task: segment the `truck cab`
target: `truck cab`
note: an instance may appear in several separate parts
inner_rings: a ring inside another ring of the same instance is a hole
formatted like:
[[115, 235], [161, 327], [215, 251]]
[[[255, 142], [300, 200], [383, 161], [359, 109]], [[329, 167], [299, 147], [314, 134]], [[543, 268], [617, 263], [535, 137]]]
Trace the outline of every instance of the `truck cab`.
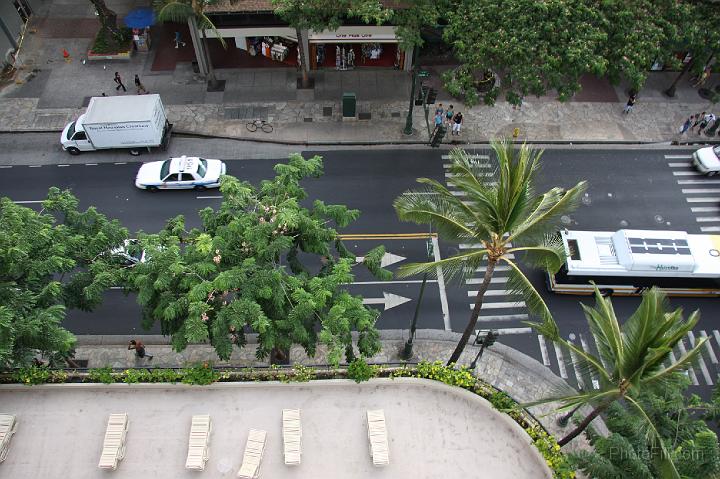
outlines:
[[62, 149], [73, 155], [77, 155], [84, 151], [91, 151], [96, 150], [89, 140], [83, 127], [83, 122], [85, 115], [81, 115], [77, 120], [70, 123], [63, 129], [61, 136]]

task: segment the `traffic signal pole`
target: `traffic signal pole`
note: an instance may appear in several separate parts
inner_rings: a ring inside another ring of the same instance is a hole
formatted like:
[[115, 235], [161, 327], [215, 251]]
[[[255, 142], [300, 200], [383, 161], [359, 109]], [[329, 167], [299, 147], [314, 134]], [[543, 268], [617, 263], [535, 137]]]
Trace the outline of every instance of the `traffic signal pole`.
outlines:
[[404, 127], [403, 133], [406, 135], [412, 135], [413, 131], [413, 120], [412, 116], [413, 112], [415, 98], [415, 94], [417, 79], [417, 70], [413, 68], [412, 73], [412, 80], [410, 100], [408, 115], [407, 114], [405, 129]]

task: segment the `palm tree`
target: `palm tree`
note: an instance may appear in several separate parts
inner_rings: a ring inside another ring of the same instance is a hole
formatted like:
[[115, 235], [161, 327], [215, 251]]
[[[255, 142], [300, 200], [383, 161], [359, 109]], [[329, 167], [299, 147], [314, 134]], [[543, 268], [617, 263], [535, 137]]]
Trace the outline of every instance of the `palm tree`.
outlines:
[[516, 149], [509, 140], [491, 142], [498, 163], [497, 170], [490, 172], [463, 150], [457, 148], [449, 153], [452, 161], [448, 184], [464, 195], [459, 198], [444, 185], [432, 179], [421, 178], [416, 181], [426, 186], [420, 191], [407, 191], [395, 200], [394, 206], [400, 220], [433, 225], [442, 239], [456, 243], [470, 243], [478, 245], [461, 254], [437, 261], [407, 265], [399, 270], [399, 276], [407, 276], [425, 272], [433, 274], [440, 268], [448, 279], [470, 275], [487, 260], [483, 281], [479, 288], [471, 315], [461, 339], [447, 364], [457, 363], [477, 323], [485, 294], [490, 284], [496, 265], [500, 262], [507, 264], [511, 272], [508, 285], [512, 292], [522, 294], [530, 311], [545, 319], [550, 315], [545, 303], [514, 260], [514, 255], [522, 255], [528, 263], [554, 272], [563, 264], [565, 256], [562, 244], [555, 235], [560, 217], [572, 211], [586, 186], [584, 181], [568, 190], [555, 187], [540, 195], [534, 193], [534, 184], [542, 153], [525, 144]]
[[[206, 30], [211, 30], [215, 37], [219, 39], [224, 48], [226, 48], [226, 44], [213, 22], [209, 19], [205, 13], [205, 8], [217, 0], [154, 0], [154, 5], [157, 15], [158, 21], [163, 22], [187, 22], [190, 27], [195, 33], [194, 37], [196, 38], [199, 29], [202, 39], [201, 45], [195, 50], [203, 57], [208, 68], [208, 80], [211, 85], [215, 84], [216, 80], [209, 51]], [[197, 61], [202, 61], [199, 57]]]
[[[557, 443], [562, 447], [581, 433], [592, 421], [615, 401], [624, 400], [644, 421], [648, 429], [648, 437], [656, 447], [665, 448], [660, 435], [638, 400], [639, 393], [650, 388], [669, 387], [674, 373], [685, 370], [698, 356], [707, 338], [700, 338], [691, 349], [676, 358], [671, 349], [692, 330], [699, 319], [699, 311], [694, 311], [686, 321], [680, 308], [668, 313], [666, 296], [660, 289], [652, 288], [644, 294], [640, 306], [624, 324], [620, 325], [614, 312], [610, 298], [603, 297], [596, 286], [594, 307], [582, 305], [590, 330], [596, 341], [598, 352], [597, 356], [562, 339], [552, 318], [540, 323], [533, 323], [533, 327], [548, 339], [570, 350], [577, 358], [576, 365], [581, 373], [598, 380], [599, 388], [570, 394], [561, 394], [528, 404], [533, 405], [552, 402], [560, 402], [562, 411], [590, 403], [594, 408], [577, 427]], [[668, 459], [663, 465], [667, 475], [662, 477], [679, 477], [664, 448], [660, 459]]]

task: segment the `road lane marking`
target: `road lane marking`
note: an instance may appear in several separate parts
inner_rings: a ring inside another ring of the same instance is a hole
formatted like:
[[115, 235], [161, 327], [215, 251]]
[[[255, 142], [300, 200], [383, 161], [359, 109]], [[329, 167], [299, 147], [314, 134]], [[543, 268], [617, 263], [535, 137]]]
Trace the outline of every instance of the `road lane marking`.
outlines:
[[19, 204], [32, 204], [41, 203], [46, 200], [23, 200], [21, 201], [13, 201], [14, 203]]
[[544, 336], [540, 335], [538, 335], [538, 340], [541, 352], [543, 363], [546, 366], [550, 366], [550, 362], [548, 354], [546, 342]]
[[85, 166], [98, 166], [98, 164], [96, 163], [86, 163]]
[[720, 184], [720, 180], [714, 179], [702, 179], [698, 180], [677, 180], [677, 184], [682, 185], [702, 184], [706, 185], [713, 184]]
[[436, 238], [438, 234], [432, 233], [398, 233], [394, 234], [339, 234], [337, 237], [342, 240], [377, 240], [382, 239], [393, 240], [400, 239], [398, 240], [411, 239], [429, 239]]
[[382, 304], [384, 308], [383, 310], [386, 311], [395, 307], [411, 301], [413, 299], [402, 296], [390, 293], [383, 291], [383, 298], [363, 298], [362, 303], [367, 305], [368, 304]]
[[716, 197], [695, 197], [693, 198], [686, 198], [686, 201], [690, 203], [714, 202], [716, 202], [720, 201], [720, 198]]
[[[505, 283], [507, 283], [509, 277], [493, 276], [491, 279], [490, 284]], [[466, 279], [466, 284], [470, 285], [471, 284], [482, 284], [484, 278], [468, 278], [470, 279]]]
[[720, 221], [720, 217], [696, 217], [696, 221], [699, 222], [711, 222]]
[[708, 339], [705, 343], [705, 346], [709, 356], [712, 363], [717, 365], [718, 364], [718, 360], [710, 343], [710, 340], [707, 335], [706, 331], [702, 330], [698, 332], [702, 338], [708, 338]]
[[713, 206], [711, 207], [691, 207], [691, 212], [696, 213], [705, 213], [716, 212], [720, 212], [720, 207], [718, 206]]
[[562, 379], [568, 379], [567, 371], [565, 366], [563, 354], [558, 344], [553, 341], [553, 345], [557, 360], [560, 374]]
[[683, 194], [715, 194], [720, 193], [720, 189], [716, 189], [710, 188], [706, 189], [700, 188], [689, 188], [687, 189], [683, 189], [681, 190]]
[[[423, 280], [396, 280], [392, 281], [375, 281], [353, 282], [347, 284], [354, 285], [365, 285], [388, 284], [419, 284], [423, 282]], [[429, 279], [425, 282], [430, 283], [438, 283], [438, 280], [433, 279]]]
[[720, 226], [714, 226], [710, 227], [702, 227], [700, 228], [701, 232], [720, 232]]
[[57, 167], [68, 167], [71, 165], [67, 164], [58, 164]]
[[221, 199], [222, 197], [222, 195], [218, 195], [220, 196], [196, 196], [196, 199]]
[[[583, 351], [584, 351], [589, 354], [592, 354], [592, 352], [589, 347], [589, 346], [584, 337], [582, 334], [579, 334], [579, 337]], [[595, 389], [599, 389], [599, 383], [596, 377], [591, 373], [589, 373], [592, 384]]]
[[526, 314], [510, 314], [508, 315], [484, 315], [479, 317], [478, 320], [480, 322], [499, 322], [520, 321], [525, 321], [529, 320], [529, 316]]
[[[578, 360], [576, 355], [572, 349], [569, 349], [570, 356], [572, 365], [577, 382], [579, 387], [584, 390], [585, 386], [583, 378], [581, 373], [578, 368]], [[574, 343], [568, 339], [568, 343], [574, 346]]]
[[0, 169], [9, 169], [13, 167], [14, 166], [4, 165], [0, 165]]
[[[699, 385], [699, 382], [693, 368], [688, 366], [687, 371], [688, 373], [692, 382], [695, 386]], [[681, 338], [679, 342], [678, 340], [677, 346], [683, 356], [687, 353], [684, 343], [682, 339]], [[675, 359], [673, 356], [673, 361], [675, 361]]]
[[[408, 258], [402, 256], [396, 255], [392, 253], [386, 252], [381, 259], [380, 267], [384, 268], [393, 264], [403, 261]], [[359, 256], [355, 258], [356, 263], [361, 263], [365, 261], [365, 256]]]
[[667, 159], [691, 159], [692, 157], [693, 156], [689, 154], [677, 155], [670, 155], [668, 154], [663, 156]]
[[490, 289], [486, 291], [485, 296], [514, 296], [521, 295], [521, 293], [502, 289], [496, 290], [490, 290]]
[[[452, 331], [451, 322], [449, 313], [449, 309], [445, 284], [442, 268], [438, 266], [436, 270], [436, 275], [437, 275], [439, 291], [444, 324], [446, 331]], [[441, 260], [439, 242], [436, 234], [432, 238], [434, 260], [437, 262]]]
[[676, 176], [702, 176], [701, 173], [694, 171], [673, 171], [673, 175]]
[[[713, 385], [712, 379], [704, 359], [700, 353], [698, 356], [698, 363], [700, 367], [703, 376], [708, 386], [709, 385]], [[695, 337], [692, 331], [688, 331], [687, 336], [690, 342], [690, 346], [694, 348], [696, 346], [696, 342]]]
[[116, 162], [113, 164], [118, 165], [124, 165], [128, 163], [126, 162]]
[[43, 166], [41, 165], [30, 165], [27, 167], [32, 168], [40, 168]]
[[[528, 328], [492, 328], [491, 331], [498, 333], [500, 336], [505, 335], [516, 335], [532, 333], [532, 328], [526, 327]], [[490, 331], [490, 330], [476, 330], [476, 335], [483, 335]]]
[[669, 161], [668, 166], [672, 168], [679, 167], [686, 167], [691, 166], [691, 163], [689, 162], [670, 162]]
[[[496, 302], [490, 303], [484, 302], [481, 309], [488, 309], [511, 308], [524, 308], [526, 303], [520, 302]], [[469, 304], [471, 311], [474, 306], [473, 303]]]

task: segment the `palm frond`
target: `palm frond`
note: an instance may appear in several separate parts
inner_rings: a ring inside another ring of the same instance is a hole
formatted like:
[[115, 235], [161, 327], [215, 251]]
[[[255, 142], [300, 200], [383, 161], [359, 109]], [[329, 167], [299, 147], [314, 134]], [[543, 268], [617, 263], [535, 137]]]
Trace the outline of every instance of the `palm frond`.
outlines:
[[551, 321], [555, 323], [545, 302], [529, 280], [522, 271], [517, 264], [505, 255], [499, 259], [510, 267], [510, 271], [506, 285], [510, 295], [520, 295], [523, 299], [530, 313], [539, 317], [542, 322]]
[[432, 277], [437, 277], [437, 273], [438, 267], [442, 272], [444, 278], [448, 281], [455, 279], [462, 279], [468, 276], [473, 276], [475, 269], [481, 265], [488, 250], [484, 249], [471, 250], [471, 251], [437, 261], [422, 263], [411, 263], [400, 267], [396, 272], [397, 278], [402, 278], [427, 273]]
[[215, 38], [219, 40], [224, 49], [227, 49], [227, 45], [223, 37], [213, 22], [203, 12], [197, 16], [198, 28], [201, 31], [210, 30]]
[[566, 261], [564, 247], [562, 241], [559, 236], [555, 235], [547, 235], [540, 244], [529, 246], [512, 247], [507, 249], [507, 253], [522, 253], [522, 263], [536, 269], [540, 269], [553, 274], [557, 272]]
[[591, 307], [581, 303], [582, 308], [591, 332], [596, 342], [600, 359], [603, 365], [610, 371], [610, 375], [616, 375], [617, 363], [625, 354], [620, 326], [614, 311], [610, 298], [603, 297], [598, 288], [595, 285], [595, 305]]
[[444, 197], [442, 193], [434, 189], [427, 189], [423, 191], [409, 191], [396, 198], [393, 205], [399, 218], [403, 221], [409, 221], [418, 224], [432, 224], [441, 237], [449, 241], [464, 241], [474, 237], [474, 232], [469, 223], [470, 218]]
[[180, 1], [166, 0], [156, 0], [154, 3], [158, 21], [162, 23], [169, 22], [179, 23], [186, 22], [191, 17], [195, 15], [192, 6], [188, 3]]
[[584, 180], [568, 190], [557, 187], [551, 189], [537, 199], [528, 212], [522, 222], [511, 231], [510, 241], [515, 241], [520, 243], [533, 242], [549, 233], [553, 233], [557, 230], [561, 217], [573, 211], [579, 203], [582, 195], [587, 190], [587, 184]]

